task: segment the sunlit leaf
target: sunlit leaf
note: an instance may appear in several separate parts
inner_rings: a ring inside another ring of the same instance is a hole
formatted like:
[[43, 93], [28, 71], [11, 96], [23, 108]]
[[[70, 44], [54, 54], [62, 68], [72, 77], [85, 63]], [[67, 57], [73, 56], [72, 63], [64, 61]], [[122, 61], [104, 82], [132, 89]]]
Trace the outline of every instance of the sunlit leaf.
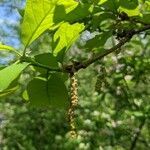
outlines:
[[100, 5], [106, 2], [108, 0], [99, 0], [99, 3], [98, 4]]
[[8, 88], [9, 86], [21, 73], [29, 64], [27, 63], [18, 63], [13, 64], [1, 70], [0, 71], [0, 92]]
[[119, 3], [120, 5], [119, 10], [120, 12], [124, 12], [129, 16], [136, 16], [140, 15], [140, 9], [139, 5], [138, 0], [131, 0], [133, 1], [127, 0], [120, 0]]
[[54, 55], [58, 56], [57, 55], [63, 50], [63, 52], [67, 50], [78, 38], [80, 34], [80, 32], [84, 30], [84, 25], [79, 23], [72, 24], [72, 25], [68, 23], [63, 23], [56, 32], [54, 36], [54, 45], [55, 47], [53, 51]]
[[18, 85], [14, 87], [13, 88], [5, 90], [1, 92], [0, 93], [0, 98], [2, 98], [14, 93], [19, 87]]
[[140, 11], [139, 7], [137, 7], [134, 9], [128, 9], [121, 7], [119, 7], [120, 12], [125, 12], [129, 17], [133, 16], [137, 16], [140, 15]]
[[23, 99], [27, 101], [29, 101], [29, 97], [27, 91], [28, 90], [25, 90], [22, 95]]
[[4, 45], [0, 43], [0, 52], [1, 50], [4, 51], [9, 51], [12, 52], [10, 51], [17, 53], [15, 54], [20, 55], [20, 53], [16, 51], [16, 49], [10, 46]]
[[40, 0], [42, 1], [36, 0], [27, 0], [26, 6], [24, 14], [23, 22], [21, 26], [22, 34], [22, 40], [26, 48], [29, 45], [37, 38], [46, 30], [53, 26], [54, 25], [53, 18], [55, 7], [56, 6], [59, 4], [61, 4], [67, 9], [73, 5], [77, 3], [72, 0], [69, 0], [68, 4], [66, 1], [58, 0], [52, 0], [54, 1], [48, 0]]

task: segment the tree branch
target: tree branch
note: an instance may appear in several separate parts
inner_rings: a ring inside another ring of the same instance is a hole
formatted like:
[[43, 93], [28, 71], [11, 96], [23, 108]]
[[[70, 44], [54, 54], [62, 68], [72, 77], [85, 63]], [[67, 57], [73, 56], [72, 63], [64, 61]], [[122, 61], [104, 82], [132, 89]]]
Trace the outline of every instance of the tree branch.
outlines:
[[41, 64], [34, 60], [34, 58], [32, 58], [25, 56], [26, 57], [22, 56], [20, 59], [21, 62], [26, 62], [30, 63], [30, 65], [38, 67], [45, 69], [49, 71], [62, 72], [64, 71], [62, 70], [58, 68], [59, 69], [52, 68], [48, 66]]
[[142, 32], [150, 29], [150, 24], [148, 25], [146, 25], [142, 28], [138, 30], [131, 30], [127, 33], [125, 35], [120, 41], [118, 44], [111, 48], [107, 50], [104, 50], [103, 53], [97, 54], [94, 58], [87, 60], [83, 62], [76, 62], [72, 65], [66, 66], [64, 70], [68, 71], [67, 72], [71, 71], [72, 67], [74, 67], [76, 71], [80, 70], [81, 69], [87, 68], [88, 66], [92, 64], [98, 60], [99, 60], [113, 52], [120, 48], [131, 39], [134, 35], [139, 34]]

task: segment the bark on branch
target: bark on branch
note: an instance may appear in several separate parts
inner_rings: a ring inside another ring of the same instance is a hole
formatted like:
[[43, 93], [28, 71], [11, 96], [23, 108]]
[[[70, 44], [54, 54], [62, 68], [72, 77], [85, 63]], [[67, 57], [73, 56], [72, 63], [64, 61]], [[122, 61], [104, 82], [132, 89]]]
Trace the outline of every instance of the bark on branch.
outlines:
[[142, 32], [150, 29], [150, 25], [145, 25], [144, 27], [138, 30], [131, 30], [127, 33], [126, 34], [119, 42], [118, 44], [111, 48], [107, 50], [104, 50], [103, 53], [97, 54], [94, 58], [86, 60], [87, 61], [81, 62], [76, 62], [72, 65], [67, 66], [66, 65], [65, 70], [69, 72], [69, 71], [73, 69], [70, 68], [74, 67], [76, 71], [77, 71], [81, 69], [87, 68], [88, 66], [92, 64], [98, 60], [99, 60], [113, 52], [116, 51], [116, 50], [121, 48], [125, 43], [129, 42], [132, 37], [137, 34], [140, 34]]

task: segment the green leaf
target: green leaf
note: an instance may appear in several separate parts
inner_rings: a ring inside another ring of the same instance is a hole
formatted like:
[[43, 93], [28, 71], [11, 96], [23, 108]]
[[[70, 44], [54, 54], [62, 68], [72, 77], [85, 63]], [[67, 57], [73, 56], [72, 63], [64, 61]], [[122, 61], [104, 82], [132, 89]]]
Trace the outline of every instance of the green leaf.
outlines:
[[132, 10], [124, 8], [123, 7], [119, 7], [119, 11], [121, 12], [125, 12], [129, 17], [135, 16], [139, 16], [140, 15], [140, 11], [139, 7], [134, 8], [136, 9], [130, 9]]
[[68, 2], [67, 2], [63, 0], [52, 0], [54, 1], [48, 0], [27, 0], [26, 6], [24, 14], [23, 22], [21, 26], [22, 34], [22, 40], [26, 48], [29, 45], [45, 31], [54, 25], [53, 19], [54, 15], [55, 5], [56, 7], [59, 3], [60, 5], [62, 4], [65, 8], [66, 9], [70, 9], [71, 6], [76, 4], [78, 3], [72, 0], [71, 0]]
[[15, 50], [13, 47], [1, 44], [0, 45], [0, 50], [6, 50], [11, 51]]
[[22, 95], [23, 99], [27, 101], [29, 101], [29, 97], [27, 91], [28, 90], [25, 90]]
[[66, 88], [63, 82], [59, 77], [58, 75], [54, 74], [53, 74], [47, 79], [46, 79], [42, 77], [37, 77], [35, 78], [31, 81], [30, 82], [27, 87], [27, 92], [28, 96], [25, 93], [27, 99], [27, 96], [29, 99], [29, 100], [33, 106], [37, 106], [41, 107], [48, 106], [59, 108], [59, 107], [64, 108], [68, 106], [68, 93]]
[[80, 34], [80, 32], [84, 30], [84, 25], [79, 23], [72, 24], [72, 25], [68, 23], [63, 23], [56, 32], [54, 36], [54, 45], [55, 47], [53, 51], [54, 55], [57, 56], [61, 51], [61, 54], [67, 51], [70, 46], [77, 40]]
[[125, 12], [128, 16], [132, 17], [130, 16], [136, 16], [140, 15], [140, 10], [138, 0], [131, 0], [133, 1], [129, 0], [120, 0], [119, 3], [120, 4], [119, 11], [121, 12]]
[[78, 3], [77, 7], [76, 7], [71, 11], [68, 13], [67, 14], [64, 19], [65, 21], [72, 22], [70, 23], [76, 22], [86, 17], [92, 13], [93, 9], [92, 5], [91, 4], [87, 4], [81, 5], [83, 4]]
[[24, 9], [20, 9], [18, 8], [17, 10], [20, 16], [23, 17], [24, 16], [25, 10]]
[[150, 12], [148, 13], [143, 13], [142, 16], [141, 16], [138, 18], [136, 19], [140, 19], [138, 20], [143, 21], [143, 23], [150, 24], [150, 18], [149, 20], [150, 16]]
[[4, 69], [6, 66], [0, 64], [0, 70]]
[[[50, 53], [45, 53], [41, 54], [35, 56], [35, 61], [41, 64], [49, 67], [53, 69], [58, 69], [59, 67], [57, 62], [56, 57], [52, 56], [54, 55]], [[36, 70], [43, 74], [46, 74], [47, 72], [47, 70], [37, 67], [34, 68], [38, 69]]]
[[62, 81], [65, 82], [69, 79], [69, 74], [67, 73], [61, 72], [57, 72], [55, 73], [58, 77], [59, 75], [59, 79], [60, 77]]
[[97, 4], [101, 5], [107, 1], [108, 0], [99, 0], [99, 3]]
[[100, 48], [104, 48], [104, 46], [109, 37], [112, 35], [112, 32], [108, 31], [109, 32], [103, 32], [102, 34], [98, 35], [97, 35], [92, 39], [88, 40], [85, 46], [86, 49], [91, 50], [96, 50]]
[[6, 97], [7, 96], [15, 92], [19, 87], [18, 85], [16, 86], [15, 86], [12, 88], [5, 90], [1, 92], [0, 93], [0, 98]]
[[14, 64], [13, 64], [1, 70], [0, 71], [0, 92], [1, 92], [9, 87], [9, 86], [20, 74], [29, 64], [27, 63], [16, 63]]
[[99, 13], [94, 15], [91, 21], [93, 23], [91, 23], [93, 28], [96, 29], [99, 27], [100, 28], [101, 23], [105, 22], [103, 21], [107, 22], [108, 25], [108, 20], [116, 20], [116, 16], [113, 14], [109, 12], [102, 12], [104, 13]]
[[108, 0], [105, 2], [106, 1], [102, 2], [101, 7], [104, 7], [105, 8], [105, 12], [109, 12], [109, 11], [117, 13], [117, 10], [119, 6], [119, 4], [118, 0]]
[[120, 0], [119, 3], [121, 7], [132, 10], [132, 9], [136, 9], [138, 5], [139, 5], [138, 0]]
[[73, 5], [66, 9], [64, 6], [64, 4], [61, 4], [60, 2], [60, 4], [56, 6], [54, 13], [54, 22], [57, 23], [61, 22], [62, 21], [70, 22], [71, 23], [76, 22], [91, 14], [91, 13], [93, 9], [94, 8], [90, 5], [92, 4], [86, 4], [82, 5], [82, 4], [76, 2], [76, 4], [74, 1], [74, 5]]
[[21, 54], [15, 50], [16, 49], [10, 46], [4, 45], [0, 43], [0, 52], [1, 50], [6, 51], [10, 51], [14, 52], [18, 55], [20, 56]]
[[51, 1], [47, 0], [40, 0], [42, 1], [34, 0], [27, 0], [26, 5], [26, 6], [24, 14], [23, 22], [21, 26], [22, 34], [22, 40], [25, 46], [27, 46], [29, 45], [38, 37], [47, 29], [51, 26], [53, 25], [52, 17], [52, 13], [55, 5], [56, 4]]

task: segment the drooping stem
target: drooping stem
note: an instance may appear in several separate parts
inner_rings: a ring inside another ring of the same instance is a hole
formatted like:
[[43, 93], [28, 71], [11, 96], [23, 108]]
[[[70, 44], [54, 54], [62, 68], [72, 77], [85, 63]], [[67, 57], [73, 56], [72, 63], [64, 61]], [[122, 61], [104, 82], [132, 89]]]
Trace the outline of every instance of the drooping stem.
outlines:
[[77, 89], [78, 91], [77, 86], [78, 86], [77, 84], [77, 80], [75, 76], [75, 74], [74, 74], [70, 76], [71, 91], [71, 95], [70, 106], [68, 112], [68, 117], [70, 128], [70, 134], [72, 138], [78, 137], [77, 136], [75, 121], [75, 110], [78, 104], [78, 98]]

